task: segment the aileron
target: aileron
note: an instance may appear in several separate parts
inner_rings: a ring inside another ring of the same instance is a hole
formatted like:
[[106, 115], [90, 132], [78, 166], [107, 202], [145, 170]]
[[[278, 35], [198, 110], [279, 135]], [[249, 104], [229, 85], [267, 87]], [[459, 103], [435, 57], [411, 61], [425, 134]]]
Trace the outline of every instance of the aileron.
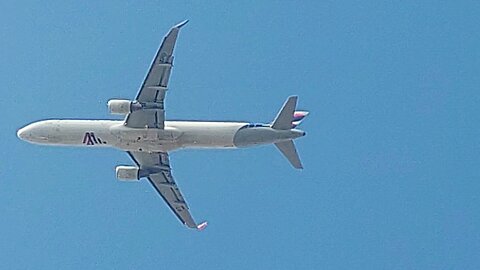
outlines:
[[[168, 84], [174, 59], [173, 52], [180, 28], [189, 21], [183, 21], [172, 28], [165, 37], [155, 56], [147, 74], [137, 95], [135, 100], [141, 103], [160, 103], [161, 105], [159, 109], [141, 110], [129, 113], [126, 117], [125, 122], [125, 126], [136, 128], [157, 128], [164, 129], [165, 113], [163, 107], [165, 95], [168, 88]], [[151, 110], [158, 110], [152, 113]]]
[[169, 164], [169, 158], [167, 153], [157, 152], [159, 153], [133, 152], [128, 152], [129, 155], [137, 165], [140, 168], [145, 168], [148, 170], [158, 171], [147, 176], [149, 181], [158, 193], [164, 200], [179, 219], [190, 228], [196, 228], [197, 226], [188, 210], [188, 206], [183, 197], [171, 174], [171, 170]]

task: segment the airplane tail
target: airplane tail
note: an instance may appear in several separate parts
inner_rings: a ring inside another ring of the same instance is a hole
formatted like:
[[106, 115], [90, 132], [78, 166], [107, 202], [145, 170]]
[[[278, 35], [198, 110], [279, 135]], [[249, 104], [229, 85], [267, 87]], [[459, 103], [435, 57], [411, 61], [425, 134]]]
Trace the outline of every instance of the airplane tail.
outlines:
[[277, 115], [271, 126], [274, 129], [284, 130], [288, 130], [292, 128], [293, 117], [295, 110], [297, 102], [298, 97], [296, 96], [290, 96], [284, 104], [282, 108]]
[[309, 113], [308, 111], [297, 111], [295, 110], [298, 97], [296, 96], [292, 96], [287, 99], [280, 111], [277, 115], [271, 126], [272, 128], [282, 130], [288, 130], [294, 128], [301, 124], [301, 123]]
[[284, 141], [275, 143], [275, 145], [279, 150], [288, 160], [294, 168], [299, 169], [303, 169], [303, 167], [298, 154], [295, 147], [293, 140], [287, 140], [289, 141]]
[[308, 111], [295, 111], [294, 114], [292, 124], [292, 128], [295, 128], [300, 125], [305, 118], [309, 113]]
[[[284, 130], [289, 130], [298, 126], [302, 121], [309, 113], [305, 111], [295, 111], [298, 97], [296, 96], [290, 96], [284, 104], [282, 108], [277, 115], [271, 126], [273, 129]], [[303, 168], [293, 140], [284, 141], [275, 143], [275, 145], [279, 150], [288, 160], [294, 168], [301, 169]]]

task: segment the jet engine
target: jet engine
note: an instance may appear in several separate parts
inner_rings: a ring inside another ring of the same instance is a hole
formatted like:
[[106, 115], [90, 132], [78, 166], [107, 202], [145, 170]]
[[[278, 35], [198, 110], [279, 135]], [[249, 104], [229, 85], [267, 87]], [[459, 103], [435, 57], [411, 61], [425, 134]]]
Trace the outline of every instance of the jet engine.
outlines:
[[112, 114], [116, 114], [125, 115], [139, 109], [141, 109], [141, 105], [139, 103], [130, 101], [131, 100], [121, 100], [113, 99], [108, 101], [107, 105], [110, 113]]
[[118, 180], [123, 181], [135, 181], [139, 180], [140, 172], [140, 168], [133, 166], [117, 166], [116, 169], [116, 176]]

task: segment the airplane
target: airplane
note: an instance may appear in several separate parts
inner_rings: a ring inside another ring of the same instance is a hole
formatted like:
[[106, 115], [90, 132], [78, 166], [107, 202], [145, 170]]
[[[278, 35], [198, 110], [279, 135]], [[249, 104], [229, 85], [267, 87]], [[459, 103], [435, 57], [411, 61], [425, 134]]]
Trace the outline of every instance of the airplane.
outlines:
[[192, 229], [203, 230], [208, 222], [196, 223], [189, 212], [189, 208], [171, 173], [169, 152], [186, 148], [209, 149], [219, 149], [240, 148], [268, 144], [274, 144], [287, 159], [293, 167], [299, 169], [303, 168], [294, 144], [293, 139], [305, 136], [305, 132], [296, 128], [308, 114], [308, 111], [296, 111], [297, 96], [289, 96], [273, 122], [267, 124], [259, 123], [215, 121], [166, 121], [164, 101], [173, 64], [173, 51], [180, 28], [186, 24], [188, 19], [172, 27], [163, 40], [156, 54], [145, 78], [134, 100], [125, 100], [113, 99], [108, 101], [107, 106], [110, 113], [125, 116], [124, 120], [76, 120], [56, 119], [44, 120], [32, 123], [18, 130], [17, 135], [20, 139], [34, 144], [62, 146], [111, 147], [126, 151], [135, 164], [134, 166], [117, 166], [115, 170], [117, 179], [123, 181], [138, 181], [142, 178], [146, 178], [182, 223]]

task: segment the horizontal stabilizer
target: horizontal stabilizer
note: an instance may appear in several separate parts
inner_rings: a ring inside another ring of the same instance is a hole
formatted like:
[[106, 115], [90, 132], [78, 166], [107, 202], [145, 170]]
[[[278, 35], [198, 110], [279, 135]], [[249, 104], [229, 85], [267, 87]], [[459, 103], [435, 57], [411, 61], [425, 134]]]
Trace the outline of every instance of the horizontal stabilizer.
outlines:
[[284, 104], [282, 108], [276, 117], [271, 127], [274, 129], [284, 130], [288, 130], [292, 128], [292, 123], [298, 97], [296, 96], [290, 96]]
[[295, 147], [293, 140], [289, 140], [287, 141], [279, 142], [275, 143], [275, 145], [280, 151], [288, 160], [292, 165], [295, 168], [299, 169], [303, 169], [301, 162]]

